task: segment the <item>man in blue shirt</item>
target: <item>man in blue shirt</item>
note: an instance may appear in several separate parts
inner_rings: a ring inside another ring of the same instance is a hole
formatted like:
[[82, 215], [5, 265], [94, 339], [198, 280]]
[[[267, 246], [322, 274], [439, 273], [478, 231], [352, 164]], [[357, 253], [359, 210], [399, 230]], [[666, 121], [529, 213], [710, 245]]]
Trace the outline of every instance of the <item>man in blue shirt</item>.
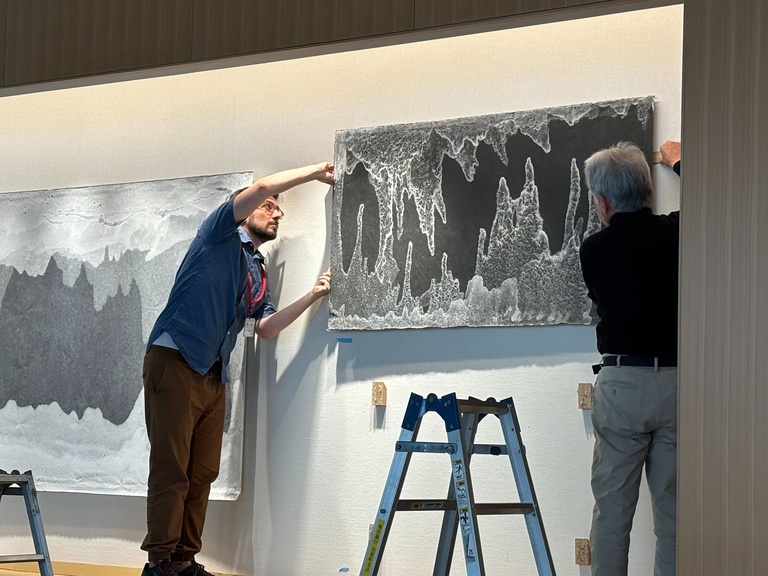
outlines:
[[150, 334], [143, 369], [146, 423], [150, 444], [149, 472], [147, 502], [147, 534], [141, 547], [149, 554], [142, 576], [210, 576], [203, 566], [195, 562], [195, 555], [202, 547], [201, 539], [211, 484], [218, 475], [224, 427], [225, 397], [229, 359], [237, 338], [244, 327], [246, 336], [272, 337], [294, 321], [314, 302], [330, 293], [330, 274], [325, 272], [308, 293], [283, 309], [277, 310], [271, 299], [262, 256], [258, 250], [262, 243], [275, 238], [284, 213], [278, 205], [278, 195], [298, 185], [313, 181], [333, 184], [333, 165], [324, 163], [276, 173], [232, 194], [202, 222], [179, 268], [166, 305]]

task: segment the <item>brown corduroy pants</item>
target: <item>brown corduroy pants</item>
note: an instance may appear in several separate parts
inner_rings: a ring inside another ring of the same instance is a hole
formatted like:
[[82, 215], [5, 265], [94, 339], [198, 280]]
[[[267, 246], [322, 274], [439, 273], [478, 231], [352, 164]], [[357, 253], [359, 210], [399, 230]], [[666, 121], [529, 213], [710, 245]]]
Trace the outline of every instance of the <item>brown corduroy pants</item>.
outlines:
[[152, 346], [145, 356], [143, 368], [146, 425], [150, 443], [149, 473], [147, 499], [147, 533], [141, 548], [147, 552], [150, 563], [162, 560], [191, 561], [202, 546], [202, 535], [211, 483], [217, 478], [220, 463], [225, 413], [225, 387], [220, 380], [221, 366], [218, 362], [208, 374], [201, 376], [188, 365], [179, 351], [159, 346]]

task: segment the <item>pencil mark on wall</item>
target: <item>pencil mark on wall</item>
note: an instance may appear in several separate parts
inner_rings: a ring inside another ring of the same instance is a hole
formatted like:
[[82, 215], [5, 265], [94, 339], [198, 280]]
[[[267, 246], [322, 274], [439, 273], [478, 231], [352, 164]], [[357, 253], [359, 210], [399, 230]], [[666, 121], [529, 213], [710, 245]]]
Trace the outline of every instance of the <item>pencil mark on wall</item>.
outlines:
[[595, 151], [625, 139], [637, 143], [650, 159], [652, 150], [653, 97], [645, 97], [421, 123], [345, 130], [337, 132], [335, 146], [336, 183], [333, 197], [331, 262], [334, 285], [330, 298], [329, 329], [374, 329], [431, 327], [590, 324], [591, 307], [581, 275], [578, 253], [581, 240], [601, 226], [588, 196], [581, 172], [584, 160]]

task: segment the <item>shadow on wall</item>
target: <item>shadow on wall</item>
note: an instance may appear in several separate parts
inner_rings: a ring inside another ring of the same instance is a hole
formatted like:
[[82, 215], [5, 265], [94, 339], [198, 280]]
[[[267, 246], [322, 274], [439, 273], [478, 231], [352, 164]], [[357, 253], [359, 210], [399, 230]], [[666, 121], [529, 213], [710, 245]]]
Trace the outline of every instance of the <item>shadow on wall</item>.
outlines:
[[330, 331], [330, 337], [334, 339], [337, 352], [337, 382], [341, 384], [374, 378], [384, 371], [388, 374], [397, 375], [436, 371], [449, 373], [472, 369], [478, 370], [489, 367], [552, 366], [570, 362], [592, 363], [598, 361], [594, 326], [542, 326], [538, 327], [461, 328], [404, 330], [362, 331]]

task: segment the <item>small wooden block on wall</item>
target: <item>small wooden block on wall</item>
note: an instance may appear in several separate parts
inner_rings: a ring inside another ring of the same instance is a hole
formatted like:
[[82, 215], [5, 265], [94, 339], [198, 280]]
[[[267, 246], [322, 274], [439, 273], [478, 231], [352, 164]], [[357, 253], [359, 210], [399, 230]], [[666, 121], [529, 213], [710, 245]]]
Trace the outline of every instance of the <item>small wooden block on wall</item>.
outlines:
[[372, 406], [386, 406], [387, 402], [387, 391], [384, 382], [373, 382], [372, 389]]
[[593, 385], [590, 383], [578, 383], [578, 404], [580, 409], [585, 410], [591, 410], [593, 406], [592, 395], [593, 389]]
[[591, 564], [591, 551], [589, 539], [577, 538], [575, 541], [575, 564], [581, 566], [587, 566]]

